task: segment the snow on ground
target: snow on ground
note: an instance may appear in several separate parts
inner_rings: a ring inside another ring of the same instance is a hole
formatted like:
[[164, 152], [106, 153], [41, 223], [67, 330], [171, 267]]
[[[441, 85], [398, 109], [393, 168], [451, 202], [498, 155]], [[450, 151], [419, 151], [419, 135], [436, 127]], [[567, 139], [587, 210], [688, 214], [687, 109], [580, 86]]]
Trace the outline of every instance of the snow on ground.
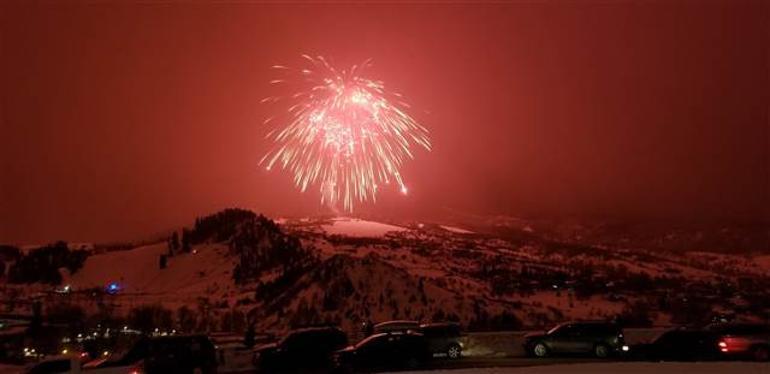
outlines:
[[460, 228], [449, 226], [441, 225], [440, 227], [445, 230], [456, 233], [461, 234], [474, 234], [474, 232]]
[[617, 373], [630, 374], [646, 374], [650, 373], [663, 374], [695, 373], [702, 374], [730, 374], [734, 373], [751, 374], [765, 374], [770, 372], [770, 364], [766, 363], [736, 362], [706, 362], [684, 363], [665, 362], [659, 363], [629, 362], [622, 362], [618, 363], [571, 364], [555, 365], [545, 365], [525, 367], [495, 368], [479, 368], [447, 370], [400, 372], [404, 374], [430, 373], [437, 374], [565, 374], [613, 374]]
[[124, 291], [130, 293], [176, 293], [180, 291], [205, 293], [211, 282], [227, 283], [231, 279], [232, 260], [225, 255], [227, 249], [222, 246], [212, 245], [196, 246], [194, 253], [176, 255], [167, 259], [167, 269], [160, 269], [159, 263], [161, 255], [168, 252], [165, 242], [136, 248], [130, 250], [109, 252], [88, 257], [84, 267], [63, 282], [72, 286], [74, 290], [96, 287], [102, 288], [111, 282], [119, 282]]
[[372, 221], [368, 221], [354, 218], [338, 218], [331, 221], [334, 223], [327, 225], [323, 225], [322, 227], [329, 235], [343, 235], [353, 237], [380, 237], [385, 235], [386, 233], [396, 231], [406, 231], [407, 229], [399, 226], [391, 225]]

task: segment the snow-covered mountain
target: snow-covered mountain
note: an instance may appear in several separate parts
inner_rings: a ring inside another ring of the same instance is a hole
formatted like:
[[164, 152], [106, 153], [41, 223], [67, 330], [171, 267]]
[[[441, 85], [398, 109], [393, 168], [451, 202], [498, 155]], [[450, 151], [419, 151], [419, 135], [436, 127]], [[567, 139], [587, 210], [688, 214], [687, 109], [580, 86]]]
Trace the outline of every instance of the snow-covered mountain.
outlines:
[[[235, 317], [251, 320], [262, 330], [277, 331], [308, 324], [336, 323], [353, 332], [362, 320], [380, 321], [389, 319], [456, 320], [475, 330], [542, 326], [565, 319], [594, 319], [619, 317], [633, 324], [699, 322], [717, 314], [737, 314], [749, 318], [760, 318], [770, 311], [767, 291], [770, 287], [770, 255], [738, 255], [641, 247], [622, 242], [594, 243], [555, 234], [559, 230], [526, 220], [487, 219], [432, 222], [381, 222], [356, 218], [304, 218], [272, 220], [246, 211], [230, 210], [197, 220], [193, 227], [184, 231], [179, 249], [168, 243], [145, 245], [125, 250], [91, 254], [73, 275], [65, 271], [62, 284], [70, 285], [69, 295], [49, 291], [61, 286], [3, 284], [3, 295], [28, 295], [33, 288], [47, 297], [47, 304], [77, 303], [89, 312], [121, 318], [142, 305], [158, 305], [180, 316], [179, 308], [190, 309], [203, 327], [210, 330], [242, 329], [248, 321], [232, 324]], [[115, 281], [121, 289], [114, 296], [96, 291]]]

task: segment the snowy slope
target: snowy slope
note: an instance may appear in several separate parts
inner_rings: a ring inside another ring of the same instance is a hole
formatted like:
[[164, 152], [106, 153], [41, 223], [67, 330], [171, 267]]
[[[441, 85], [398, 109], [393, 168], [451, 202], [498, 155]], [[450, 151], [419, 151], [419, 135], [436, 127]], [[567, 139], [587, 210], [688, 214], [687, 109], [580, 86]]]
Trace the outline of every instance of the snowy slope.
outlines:
[[331, 224], [322, 225], [323, 230], [330, 235], [341, 235], [353, 237], [380, 237], [390, 232], [396, 232], [405, 231], [406, 229], [402, 227], [393, 225], [353, 218], [338, 218], [331, 221]]
[[181, 254], [168, 258], [167, 268], [162, 270], [159, 266], [160, 255], [167, 253], [166, 243], [135, 248], [131, 250], [110, 252], [89, 257], [82, 269], [66, 280], [75, 289], [103, 287], [110, 282], [118, 281], [126, 293], [199, 292], [205, 291], [210, 283], [225, 280], [232, 269], [233, 260], [225, 256], [227, 251], [226, 247], [215, 245], [200, 246], [195, 248], [197, 253]]
[[[296, 325], [328, 321], [346, 324], [350, 329], [364, 317], [377, 321], [394, 318], [445, 319], [451, 316], [466, 324], [475, 321], [480, 329], [512, 319], [528, 327], [543, 326], [567, 319], [598, 319], [615, 317], [639, 301], [651, 309], [653, 322], [667, 324], [671, 319], [657, 309], [660, 298], [681, 299], [698, 291], [702, 297], [713, 297], [715, 288], [738, 287], [738, 280], [747, 277], [760, 278], [770, 274], [767, 256], [761, 258], [711, 253], [656, 251], [643, 248], [611, 248], [551, 240], [533, 233], [509, 235], [507, 231], [496, 234], [477, 225], [448, 222], [399, 225], [355, 218], [326, 218], [282, 219], [279, 226], [262, 224], [253, 230], [250, 243], [237, 251], [230, 247], [238, 241], [230, 230], [226, 236], [213, 235], [193, 247], [197, 253], [179, 254], [170, 258], [166, 269], [159, 269], [159, 257], [167, 251], [166, 243], [141, 246], [128, 250], [91, 255], [80, 270], [64, 279], [75, 291], [102, 286], [117, 280], [124, 289], [113, 299], [123, 312], [140, 305], [158, 303], [171, 310], [185, 305], [196, 309], [204, 298], [217, 305], [210, 309], [216, 318], [235, 309], [254, 317], [259, 328], [280, 331]], [[290, 266], [285, 242], [260, 239], [265, 232], [277, 238], [290, 237], [301, 242], [312, 260], [295, 275], [278, 282]], [[763, 295], [742, 293], [736, 302], [713, 298], [721, 310], [731, 310]], [[233, 279], [235, 265], [244, 263], [243, 258], [251, 259], [242, 269], [252, 269], [251, 277], [237, 285]], [[665, 294], [659, 293], [658, 278], [667, 279]], [[84, 292], [82, 301], [94, 304]]]
[[103, 288], [111, 282], [119, 282], [121, 289], [116, 299], [127, 308], [143, 304], [161, 303], [168, 308], [176, 308], [182, 305], [194, 306], [199, 297], [207, 297], [220, 300], [237, 291], [232, 280], [233, 258], [227, 255], [227, 249], [224, 245], [212, 244], [193, 247], [196, 253], [178, 254], [168, 259], [167, 267], [161, 271], [159, 264], [160, 255], [167, 252], [166, 244], [155, 244], [122, 251], [116, 251], [90, 256], [86, 261], [83, 268], [71, 276], [65, 278], [62, 284], [69, 284], [75, 292], [90, 288]]

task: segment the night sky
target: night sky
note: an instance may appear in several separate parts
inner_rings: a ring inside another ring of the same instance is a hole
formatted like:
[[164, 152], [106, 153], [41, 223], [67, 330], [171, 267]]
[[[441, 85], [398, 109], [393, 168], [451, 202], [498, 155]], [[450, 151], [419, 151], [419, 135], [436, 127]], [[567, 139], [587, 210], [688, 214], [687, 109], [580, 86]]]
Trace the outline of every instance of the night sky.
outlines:
[[273, 64], [297, 65], [303, 53], [326, 56], [342, 67], [373, 59], [370, 74], [406, 96], [413, 116], [432, 132], [433, 152], [419, 151], [403, 171], [410, 193], [404, 197], [395, 189], [382, 191], [377, 204], [364, 206], [357, 212], [392, 217], [439, 217], [447, 211], [504, 214], [529, 217], [738, 223], [767, 222], [770, 213], [769, 92], [770, 3], [763, 1], [596, 1], [537, 1], [486, 5], [308, 5], [212, 4], [141, 5], [128, 2], [58, 3], [3, 2], [0, 6], [0, 242], [97, 241], [135, 239], [192, 222], [193, 217], [237, 205], [274, 216], [328, 213], [315, 190], [300, 195], [287, 173], [265, 171], [256, 164], [267, 149], [263, 120], [271, 114], [259, 100], [272, 94]]

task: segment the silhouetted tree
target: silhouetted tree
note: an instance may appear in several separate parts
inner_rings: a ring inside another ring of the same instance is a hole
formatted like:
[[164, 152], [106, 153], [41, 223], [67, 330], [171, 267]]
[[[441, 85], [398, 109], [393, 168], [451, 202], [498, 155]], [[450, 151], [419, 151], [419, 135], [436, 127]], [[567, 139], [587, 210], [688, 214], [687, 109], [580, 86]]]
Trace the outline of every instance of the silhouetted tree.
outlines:
[[197, 320], [195, 312], [186, 306], [181, 306], [177, 311], [177, 326], [179, 326], [179, 329], [185, 332], [192, 332], [196, 329]]
[[178, 233], [175, 230], [169, 240], [168, 248], [169, 250], [168, 252], [169, 256], [173, 256], [180, 248], [180, 245]]
[[181, 250], [186, 253], [188, 253], [191, 251], [190, 238], [190, 234], [188, 230], [187, 229], [183, 229], [182, 233], [181, 246]]
[[615, 317], [618, 323], [625, 327], [651, 327], [653, 323], [649, 310], [649, 306], [646, 302], [638, 301], [627, 306], [622, 313]]
[[85, 311], [79, 305], [63, 303], [65, 304], [54, 304], [50, 305], [45, 308], [45, 319], [50, 324], [62, 324], [74, 329], [82, 326], [85, 319]]
[[21, 255], [19, 258], [8, 271], [9, 283], [33, 283], [38, 282], [50, 284], [60, 284], [62, 279], [59, 269], [66, 268], [70, 273], [74, 273], [81, 268], [89, 254], [86, 250], [70, 250], [65, 242], [56, 242], [57, 243], [34, 249], [25, 255]]
[[131, 309], [128, 316], [128, 321], [132, 328], [148, 333], [154, 331], [156, 328], [165, 330], [174, 327], [170, 310], [164, 308], [160, 305], [144, 305], [139, 307]]
[[254, 346], [255, 344], [255, 339], [256, 335], [255, 331], [255, 327], [253, 323], [250, 323], [244, 335], [244, 338], [243, 343], [246, 347], [250, 348]]

